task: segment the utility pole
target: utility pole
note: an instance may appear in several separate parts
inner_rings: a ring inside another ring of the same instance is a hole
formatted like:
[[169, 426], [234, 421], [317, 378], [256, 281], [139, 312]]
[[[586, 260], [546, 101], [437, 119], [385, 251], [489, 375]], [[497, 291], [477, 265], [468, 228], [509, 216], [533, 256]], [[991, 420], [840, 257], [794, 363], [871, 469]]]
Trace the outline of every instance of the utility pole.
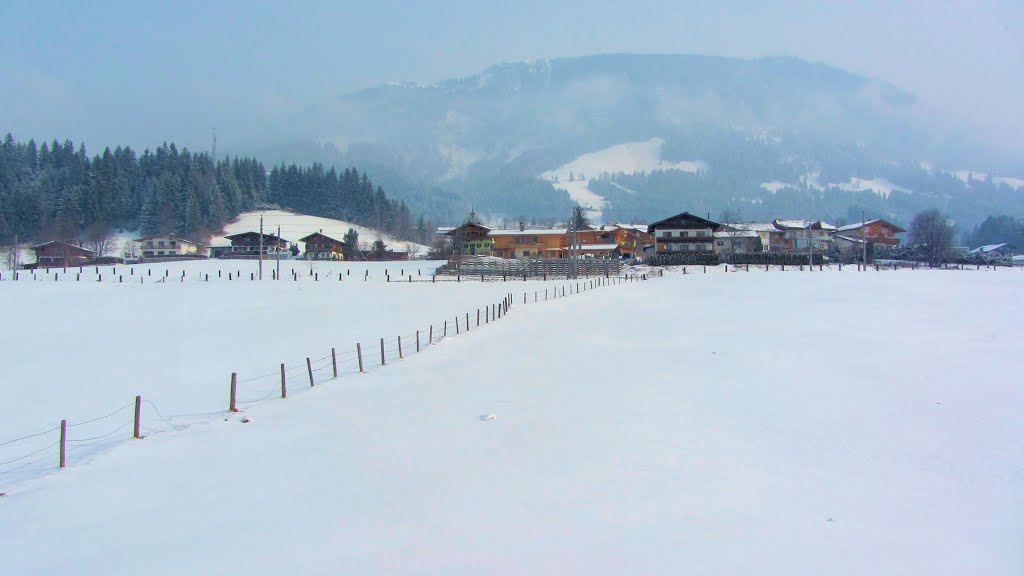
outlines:
[[[276, 263], [276, 279], [279, 281], [281, 277], [280, 272], [280, 255], [278, 252]], [[280, 243], [281, 239], [281, 235], [280, 224], [277, 229], [278, 243]]]
[[263, 248], [264, 244], [263, 233], [263, 217], [261, 214], [260, 219], [259, 246], [259, 271], [258, 276], [260, 280], [262, 280], [263, 260]]
[[863, 257], [863, 261], [864, 269], [866, 272], [867, 266], [867, 250], [866, 235], [865, 214], [862, 210], [862, 219], [861, 234]]

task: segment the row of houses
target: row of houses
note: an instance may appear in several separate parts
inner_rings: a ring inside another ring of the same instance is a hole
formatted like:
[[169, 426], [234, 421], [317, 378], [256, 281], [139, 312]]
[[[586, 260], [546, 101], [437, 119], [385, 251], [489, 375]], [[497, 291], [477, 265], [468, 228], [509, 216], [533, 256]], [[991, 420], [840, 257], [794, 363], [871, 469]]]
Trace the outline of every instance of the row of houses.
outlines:
[[[777, 219], [766, 223], [721, 223], [685, 212], [650, 224], [609, 224], [576, 231], [579, 255], [584, 257], [635, 258], [650, 255], [684, 253], [710, 253], [729, 254], [771, 252], [777, 253], [826, 252], [835, 247], [842, 251], [860, 250], [867, 244], [898, 246], [904, 229], [884, 220], [875, 219], [840, 227], [821, 221]], [[521, 224], [517, 229], [494, 229], [475, 221], [475, 215], [471, 214], [469, 220], [456, 228], [438, 228], [438, 233], [450, 237], [453, 254], [537, 259], [564, 258], [569, 254], [572, 233], [566, 228], [530, 229]]]
[[[469, 221], [455, 228], [439, 228], [437, 233], [450, 237], [454, 254], [467, 256], [478, 255], [504, 258], [557, 259], [568, 257], [572, 244], [572, 232], [567, 228], [540, 229], [526, 228], [523, 223], [516, 229], [493, 229], [475, 221], [475, 216], [471, 215]], [[582, 257], [642, 257], [644, 248], [654, 240], [647, 230], [647, 225], [610, 224], [576, 231], [576, 252]]]
[[840, 227], [822, 221], [778, 219], [768, 223], [720, 223], [685, 212], [649, 225], [648, 230], [655, 240], [650, 251], [654, 254], [701, 253], [737, 254], [767, 252], [778, 253], [829, 252], [834, 248], [842, 252], [859, 251], [867, 245], [899, 246], [901, 239], [897, 236], [907, 230], [881, 219], [874, 219]]
[[[294, 243], [273, 234], [254, 232], [244, 232], [224, 237], [231, 244], [219, 246], [209, 246], [199, 242], [174, 235], [155, 235], [134, 240], [136, 257], [143, 261], [176, 260], [194, 258], [258, 258], [261, 254], [266, 257], [278, 257], [288, 253]], [[72, 267], [95, 263], [102, 259], [95, 251], [67, 242], [55, 240], [34, 246], [37, 267]], [[299, 239], [305, 246], [305, 258], [309, 260], [344, 260], [343, 242], [318, 231]], [[408, 258], [406, 254], [385, 249], [382, 255], [361, 250], [360, 259], [397, 260]]]

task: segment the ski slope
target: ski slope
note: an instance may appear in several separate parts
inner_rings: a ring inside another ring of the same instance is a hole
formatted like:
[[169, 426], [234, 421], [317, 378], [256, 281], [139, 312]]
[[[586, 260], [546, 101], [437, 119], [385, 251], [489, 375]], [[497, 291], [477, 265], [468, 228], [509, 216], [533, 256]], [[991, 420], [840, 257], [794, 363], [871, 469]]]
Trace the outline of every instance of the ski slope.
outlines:
[[[607, 287], [554, 301], [515, 305], [506, 319], [369, 374], [334, 380], [292, 397], [256, 403], [239, 414], [113, 447], [84, 463], [13, 488], [0, 501], [0, 557], [6, 574], [147, 574], [644, 574], [1017, 575], [1024, 565], [1019, 536], [1024, 533], [1024, 425], [1017, 356], [1024, 342], [1019, 270], [858, 272], [847, 271], [674, 274], [648, 282]], [[418, 307], [447, 315], [512, 284], [391, 286], [368, 282], [360, 298], [328, 284], [286, 283], [220, 295], [206, 291], [230, 284], [161, 285], [168, 305], [197, 319], [167, 339], [143, 313], [121, 324], [101, 302], [139, 306], [125, 286], [99, 285], [78, 294], [107, 325], [83, 328], [82, 319], [30, 313], [25, 287], [0, 286], [6, 301], [16, 297], [15, 326], [60, 323], [114, 351], [143, 335], [192, 349], [185, 336], [228, 344], [240, 334], [264, 334], [274, 349], [253, 351], [273, 365], [286, 349], [296, 354], [322, 341], [289, 342], [377, 317], [380, 328], [414, 325]], [[85, 400], [97, 384], [52, 361], [29, 383], [53, 392], [36, 397], [40, 403], [59, 395]], [[147, 360], [148, 372], [208, 369], [219, 400], [229, 363], [175, 354]], [[17, 416], [28, 403], [17, 396], [4, 399], [4, 419]], [[168, 381], [161, 404], [195, 394]], [[36, 284], [30, 290], [67, 295], [80, 287]]]

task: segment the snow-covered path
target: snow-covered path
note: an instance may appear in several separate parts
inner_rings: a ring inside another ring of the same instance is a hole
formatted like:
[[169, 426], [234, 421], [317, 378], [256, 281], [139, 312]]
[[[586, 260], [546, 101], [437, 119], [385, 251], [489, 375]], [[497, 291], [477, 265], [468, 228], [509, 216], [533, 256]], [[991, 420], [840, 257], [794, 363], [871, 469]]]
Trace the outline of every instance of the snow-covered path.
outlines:
[[1021, 574], [1024, 561], [1019, 545], [1024, 529], [1024, 427], [1018, 356], [1024, 341], [1019, 290], [1024, 274], [1014, 272], [748, 273], [673, 276], [514, 309], [504, 321], [372, 374], [343, 378], [293, 398], [258, 404], [246, 412], [255, 420], [245, 425], [237, 417], [118, 446], [90, 463], [41, 479], [0, 499], [0, 559], [9, 574], [466, 574]]

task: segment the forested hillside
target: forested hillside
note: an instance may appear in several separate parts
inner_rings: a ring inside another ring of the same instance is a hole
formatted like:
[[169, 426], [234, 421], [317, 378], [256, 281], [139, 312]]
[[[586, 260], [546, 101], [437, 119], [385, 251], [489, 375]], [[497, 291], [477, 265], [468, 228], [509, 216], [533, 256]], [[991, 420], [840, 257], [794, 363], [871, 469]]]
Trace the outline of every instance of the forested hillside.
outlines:
[[84, 145], [76, 145], [70, 141], [36, 144], [33, 140], [19, 144], [9, 133], [0, 145], [0, 242], [9, 242], [15, 235], [24, 242], [59, 238], [81, 242], [110, 234], [114, 230], [139, 230], [142, 234], [173, 233], [188, 237], [203, 237], [217, 231], [240, 213], [266, 206], [276, 206], [316, 215], [338, 218], [379, 229], [405, 239], [417, 240], [431, 226], [421, 219], [415, 228], [407, 206], [389, 199], [381, 188], [353, 168], [338, 174], [319, 165], [304, 169], [294, 165], [273, 169], [269, 179], [264, 165], [252, 158], [211, 159], [208, 153], [193, 153], [169, 143], [138, 155], [131, 147], [118, 147], [90, 157]]

